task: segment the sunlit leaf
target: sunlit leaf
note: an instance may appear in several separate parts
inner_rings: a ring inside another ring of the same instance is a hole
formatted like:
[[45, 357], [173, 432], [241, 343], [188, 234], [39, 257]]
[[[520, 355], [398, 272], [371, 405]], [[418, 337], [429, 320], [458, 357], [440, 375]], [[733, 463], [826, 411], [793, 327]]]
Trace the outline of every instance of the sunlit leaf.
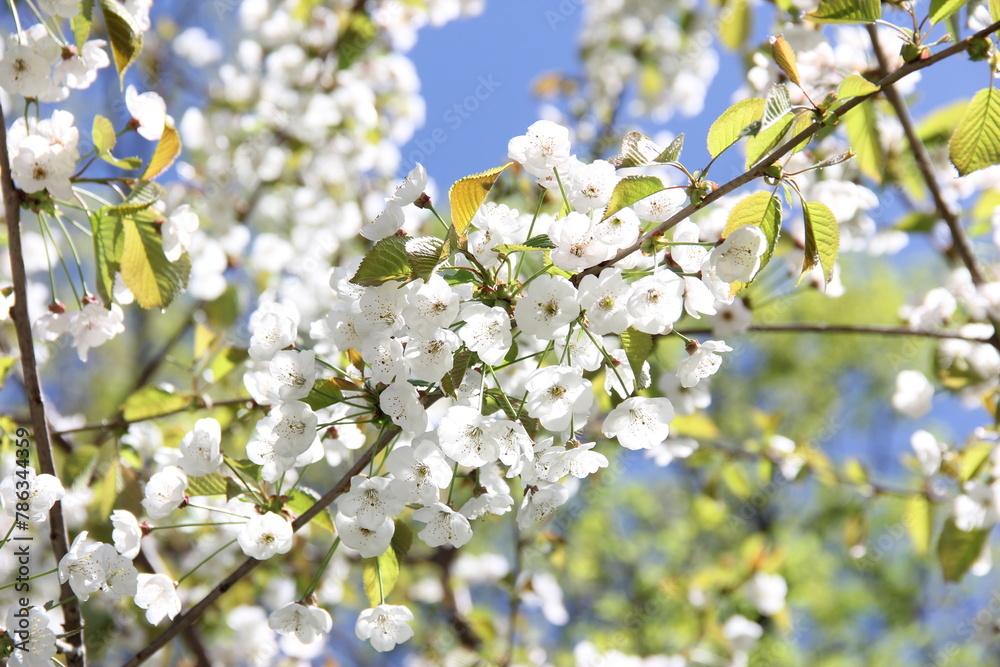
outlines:
[[120, 264], [123, 283], [131, 290], [137, 303], [144, 308], [164, 308], [183, 292], [190, 274], [191, 262], [186, 253], [173, 263], [165, 257], [162, 245], [162, 236], [152, 223], [137, 223], [134, 219], [126, 218], [122, 220], [124, 228], [124, 245]]
[[984, 529], [979, 529], [966, 532], [959, 529], [952, 518], [947, 518], [937, 544], [937, 553], [945, 580], [949, 582], [955, 582], [960, 580], [978, 558], [991, 531]]
[[355, 284], [366, 286], [377, 286], [389, 281], [402, 281], [409, 280], [413, 273], [409, 255], [406, 250], [407, 238], [395, 235], [380, 239], [370, 251], [364, 257], [357, 271], [350, 281]]
[[165, 127], [153, 155], [142, 176], [143, 180], [150, 180], [161, 174], [170, 167], [179, 155], [182, 149], [179, 132], [168, 122]]
[[724, 112], [710, 127], [707, 137], [707, 144], [710, 155], [715, 158], [744, 135], [744, 131], [752, 124], [760, 121], [765, 108], [765, 99], [751, 98], [736, 103]]
[[817, 9], [813, 12], [806, 14], [803, 18], [818, 23], [872, 23], [881, 18], [881, 0], [821, 0]]
[[452, 220], [456, 231], [459, 236], [464, 236], [474, 215], [485, 200], [494, 184], [501, 173], [514, 163], [510, 162], [505, 165], [465, 177], [457, 181], [451, 188], [449, 192]]
[[1000, 163], [1000, 92], [991, 87], [980, 91], [974, 96], [950, 141], [949, 150], [950, 159], [962, 176], [983, 168]]
[[608, 204], [601, 219], [606, 220], [618, 212], [651, 195], [664, 189], [664, 184], [659, 178], [651, 176], [630, 176], [620, 180], [615, 186]]
[[804, 260], [802, 274], [804, 275], [815, 266], [818, 260], [823, 269], [825, 281], [828, 283], [832, 278], [832, 274], [839, 250], [840, 239], [838, 223], [831, 209], [826, 205], [820, 202], [805, 202], [804, 208], [805, 228], [805, 237]]

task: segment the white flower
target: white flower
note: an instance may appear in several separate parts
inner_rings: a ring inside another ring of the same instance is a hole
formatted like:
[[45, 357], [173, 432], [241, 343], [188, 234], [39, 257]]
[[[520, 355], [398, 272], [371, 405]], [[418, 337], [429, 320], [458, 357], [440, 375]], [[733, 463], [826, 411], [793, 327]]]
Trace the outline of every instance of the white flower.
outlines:
[[[86, 89], [96, 81], [99, 69], [105, 68], [110, 65], [110, 58], [104, 48], [108, 43], [104, 40], [89, 40], [83, 45], [78, 54], [67, 57], [63, 56], [54, 68], [53, 77], [55, 85], [64, 86], [74, 89]], [[79, 8], [79, 2], [72, 2]]]
[[630, 326], [627, 299], [632, 287], [624, 281], [621, 270], [614, 267], [603, 269], [599, 276], [591, 274], [584, 277], [580, 283], [579, 292], [579, 304], [586, 312], [588, 330], [597, 335], [613, 333], [621, 333]]
[[316, 439], [317, 416], [308, 405], [300, 401], [294, 401], [273, 406], [267, 416], [257, 422], [257, 432], [260, 437], [272, 443], [275, 454], [284, 458], [294, 458], [304, 453]]
[[357, 621], [355, 629], [356, 636], [362, 640], [370, 640], [372, 647], [381, 652], [391, 651], [397, 644], [400, 644], [414, 636], [413, 628], [406, 623], [413, 620], [413, 614], [405, 606], [384, 604], [371, 609], [367, 609], [361, 612]]
[[616, 437], [621, 445], [629, 449], [646, 449], [661, 444], [669, 434], [669, 423], [674, 419], [674, 408], [667, 398], [649, 398], [637, 396], [627, 399], [610, 412], [604, 421], [603, 432], [606, 437]]
[[646, 333], [655, 334], [668, 333], [671, 329], [673, 324], [681, 317], [683, 304], [684, 281], [673, 272], [663, 270], [652, 275], [646, 276], [633, 283], [627, 306], [635, 328]]
[[146, 139], [152, 141], [158, 141], [162, 136], [167, 121], [165, 101], [160, 95], [154, 92], [139, 94], [134, 85], [129, 85], [126, 90], [125, 101], [127, 109], [133, 118], [138, 123], [137, 132]]
[[532, 525], [543, 521], [553, 514], [557, 508], [566, 502], [569, 497], [569, 491], [564, 485], [557, 483], [552, 483], [537, 486], [525, 492], [524, 498], [517, 516], [517, 522], [520, 530], [528, 530]]
[[582, 377], [582, 373], [579, 369], [563, 366], [551, 366], [535, 370], [527, 378], [525, 385], [528, 396], [526, 403], [528, 415], [539, 418], [542, 427], [555, 431], [562, 431], [569, 427], [571, 420], [575, 420], [577, 427], [583, 427], [594, 401], [591, 383]]
[[751, 603], [756, 607], [761, 614], [772, 616], [780, 612], [785, 606], [785, 600], [788, 590], [787, 583], [781, 575], [762, 572], [757, 572], [748, 583], [746, 591]]
[[597, 238], [593, 222], [589, 216], [578, 212], [573, 212], [551, 223], [548, 234], [551, 240], [556, 246], [551, 255], [552, 262], [558, 267], [566, 271], [575, 272], [594, 266], [610, 257], [611, 248]]
[[[670, 247], [670, 254], [673, 261], [677, 263], [685, 273], [697, 273], [701, 268], [703, 262], [709, 251], [705, 246], [697, 245], [675, 245]], [[697, 224], [689, 220], [685, 220], [678, 223], [674, 229], [673, 242], [683, 244], [695, 244], [699, 242], [700, 236], [700, 230]]]
[[268, 627], [282, 635], [292, 635], [302, 643], [309, 644], [320, 638], [332, 629], [332, 619], [329, 613], [319, 607], [296, 602], [292, 602], [272, 612], [268, 618]]
[[1, 290], [0, 293], [0, 322], [10, 319], [9, 313], [15, 302], [15, 297], [13, 292], [6, 296]]
[[386, 470], [394, 476], [393, 484], [398, 495], [406, 502], [414, 502], [429, 506], [439, 500], [440, 490], [448, 487], [452, 478], [452, 468], [437, 444], [430, 440], [424, 440], [410, 447], [396, 446], [386, 459]]
[[479, 495], [471, 497], [462, 507], [460, 512], [471, 521], [486, 514], [501, 515], [509, 512], [513, 504], [513, 499], [510, 494], [510, 489], [507, 483], [499, 473], [496, 464], [489, 464], [479, 469], [479, 483], [482, 488]]
[[710, 340], [701, 344], [687, 357], [678, 364], [677, 374], [683, 387], [692, 387], [696, 385], [703, 379], [715, 374], [721, 365], [723, 359], [718, 353], [733, 350], [722, 341]]
[[420, 163], [416, 163], [414, 167], [407, 175], [402, 183], [396, 187], [393, 195], [389, 201], [400, 206], [411, 204], [422, 194], [427, 185], [428, 177], [426, 170]]
[[548, 468], [547, 481], [554, 482], [567, 475], [582, 479], [609, 465], [608, 459], [603, 455], [592, 450], [596, 443], [581, 443], [568, 449], [563, 449], [556, 447], [543, 453], [545, 464]]
[[403, 343], [397, 338], [380, 335], [374, 335], [365, 338], [361, 343], [362, 357], [369, 366], [371, 381], [376, 384], [389, 384], [398, 376], [402, 379], [406, 379], [408, 370], [407, 365], [403, 357]]
[[670, 464], [673, 460], [686, 458], [692, 454], [698, 447], [698, 442], [690, 438], [669, 438], [645, 451], [645, 457], [652, 460], [654, 464], [660, 467], [664, 467]]
[[181, 601], [173, 581], [164, 574], [149, 574], [143, 573], [138, 575], [137, 591], [134, 597], [134, 602], [138, 607], [146, 610], [146, 621], [153, 625], [157, 625], [166, 618], [171, 620], [179, 614], [181, 609]]
[[102, 543], [98, 555], [103, 560], [106, 572], [106, 576], [101, 588], [112, 599], [118, 600], [123, 596], [134, 596], [136, 592], [138, 573], [131, 560], [117, 551], [113, 546]]
[[456, 548], [464, 546], [471, 538], [473, 533], [468, 519], [445, 504], [439, 502], [417, 510], [413, 514], [413, 519], [427, 524], [425, 528], [418, 533], [418, 537], [431, 547], [437, 547], [448, 544]]
[[366, 288], [359, 301], [360, 309], [360, 317], [355, 323], [355, 327], [358, 334], [382, 334], [388, 336], [393, 334], [404, 325], [402, 314], [403, 310], [406, 306], [406, 290], [400, 288], [399, 282], [389, 281], [379, 286]]
[[97, 303], [90, 303], [83, 306], [82, 310], [73, 313], [69, 322], [68, 331], [74, 338], [74, 345], [77, 349], [80, 360], [87, 362], [89, 349], [100, 346], [124, 331], [124, 313], [119, 305], [113, 303], [110, 310], [106, 310], [103, 306]]
[[11, 475], [0, 481], [0, 502], [8, 516], [33, 523], [43, 523], [47, 521], [49, 511], [55, 503], [64, 497], [65, 490], [58, 478], [48, 474], [36, 475], [33, 467], [23, 468], [23, 474]]
[[408, 296], [408, 304], [403, 311], [403, 317], [409, 329], [425, 334], [441, 328], [446, 328], [455, 322], [459, 314], [461, 300], [457, 292], [438, 274], [433, 274], [428, 281]]
[[350, 490], [342, 495], [338, 501], [338, 510], [346, 516], [355, 518], [361, 527], [370, 530], [376, 530], [383, 524], [386, 517], [392, 517], [401, 513], [406, 505], [406, 498], [396, 494], [391, 478], [385, 477], [368, 478], [362, 475], [356, 475], [352, 478]]
[[915, 370], [903, 370], [896, 377], [896, 390], [892, 398], [892, 405], [900, 413], [912, 419], [918, 419], [931, 411], [934, 388], [922, 372]]
[[499, 446], [499, 434], [494, 421], [482, 415], [477, 409], [460, 405], [454, 405], [447, 410], [438, 427], [438, 435], [443, 453], [461, 465], [472, 467], [480, 467], [497, 459]]
[[526, 134], [511, 139], [508, 145], [508, 155], [510, 159], [521, 164], [528, 173], [540, 178], [544, 178], [552, 175], [552, 168], [561, 166], [569, 160], [571, 147], [568, 129], [550, 121], [540, 120], [530, 126]]
[[354, 517], [348, 517], [339, 511], [334, 519], [337, 533], [345, 546], [357, 550], [363, 558], [373, 558], [379, 556], [389, 548], [395, 529], [395, 524], [392, 518], [387, 517], [374, 529], [370, 530], [362, 527]]
[[410, 370], [411, 378], [428, 382], [437, 382], [452, 369], [454, 362], [454, 354], [461, 346], [460, 338], [452, 330], [442, 328], [425, 335], [417, 335], [411, 336], [404, 353], [404, 358]]
[[18, 616], [21, 612], [21, 606], [11, 604], [6, 615], [5, 626], [14, 645], [9, 664], [14, 667], [49, 667], [57, 652], [56, 645], [56, 633], [51, 627], [52, 621], [43, 609], [36, 607], [28, 608], [26, 616]]
[[509, 467], [506, 477], [512, 477], [518, 475], [525, 461], [531, 461], [534, 455], [533, 442], [523, 426], [517, 422], [504, 419], [495, 421], [493, 426], [493, 430], [497, 438], [498, 448], [498, 457], [501, 462]]
[[684, 295], [684, 308], [687, 313], [696, 319], [700, 319], [700, 314], [714, 315], [717, 312], [714, 306], [715, 298], [709, 287], [701, 280], [695, 277], [685, 276], [683, 279], [685, 288]]
[[186, 434], [180, 444], [181, 458], [178, 464], [188, 476], [204, 476], [216, 471], [223, 462], [223, 455], [221, 451], [221, 428], [218, 421], [213, 418], [207, 418], [196, 421], [193, 430]]
[[716, 313], [707, 318], [713, 328], [713, 335], [722, 338], [730, 337], [747, 332], [752, 324], [753, 315], [751, 310], [747, 307], [742, 299], [732, 299], [731, 303], [724, 303], [716, 302], [715, 308]]
[[384, 389], [379, 396], [379, 404], [382, 411], [389, 416], [394, 423], [410, 435], [419, 435], [427, 430], [427, 414], [420, 402], [416, 387], [404, 380], [397, 380]]
[[126, 510], [114, 510], [110, 517], [113, 527], [112, 537], [115, 547], [120, 554], [130, 559], [134, 559], [140, 552], [140, 542], [143, 536], [141, 528], [135, 516]]
[[973, 481], [965, 483], [963, 493], [954, 498], [952, 506], [952, 516], [956, 525], [960, 530], [968, 532], [974, 530], [992, 528], [998, 520], [1000, 507], [1000, 484], [988, 485]]
[[297, 401], [309, 395], [315, 380], [315, 351], [303, 351], [283, 350], [275, 353], [269, 365], [269, 372], [276, 382], [278, 389], [278, 396], [281, 401]]
[[373, 241], [377, 241], [392, 235], [396, 233], [402, 226], [405, 221], [405, 217], [401, 205], [398, 203], [390, 200], [386, 200], [387, 206], [375, 219], [365, 224], [359, 232], [365, 238]]
[[145, 489], [145, 496], [142, 504], [148, 516], [153, 519], [164, 518], [181, 505], [185, 498], [184, 493], [188, 482], [187, 475], [179, 468], [175, 466], [167, 466], [161, 471], [154, 474], [147, 483]]
[[742, 652], [750, 651], [763, 634], [763, 628], [758, 624], [749, 620], [741, 615], [736, 615], [729, 618], [723, 626], [722, 631], [725, 637], [734, 651]]
[[919, 462], [924, 475], [929, 476], [935, 474], [940, 468], [945, 447], [929, 432], [922, 430], [918, 430], [911, 435], [910, 442], [911, 446], [914, 451]]
[[795, 454], [796, 446], [794, 441], [782, 435], [776, 434], [769, 439], [765, 452], [766, 456], [777, 462], [782, 477], [787, 480], [795, 479], [807, 460], [800, 454]]
[[719, 279], [729, 283], [736, 282], [749, 283], [760, 268], [761, 260], [767, 249], [767, 238], [759, 227], [752, 225], [745, 225], [733, 231], [722, 243], [711, 251], [708, 261], [715, 267], [715, 272]]
[[251, 317], [253, 334], [250, 341], [249, 352], [251, 359], [258, 361], [268, 361], [280, 350], [292, 344], [296, 336], [296, 324], [294, 320], [284, 314], [273, 312], [268, 312], [261, 315], [254, 324]]
[[73, 198], [72, 188], [70, 179], [76, 166], [76, 151], [65, 150], [60, 147], [52, 145], [47, 138], [37, 134], [31, 134], [22, 140], [11, 160], [11, 173], [20, 188], [29, 193], [47, 190], [55, 199], [68, 200]]
[[484, 363], [491, 365], [499, 364], [503, 360], [510, 348], [512, 340], [510, 319], [506, 311], [498, 306], [490, 307], [480, 303], [472, 303], [462, 308], [462, 317], [466, 322], [459, 331], [459, 336], [469, 350], [477, 352]]
[[10, 42], [0, 61], [0, 87], [12, 94], [19, 94], [27, 98], [36, 98], [43, 94], [48, 88], [48, 78], [50, 74], [50, 63], [34, 51], [30, 46]]
[[294, 532], [291, 524], [283, 516], [271, 512], [265, 514], [253, 516], [241, 530], [238, 536], [238, 543], [245, 554], [258, 560], [266, 560], [277, 554], [287, 553], [292, 547], [294, 539]]
[[176, 208], [163, 223], [161, 227], [164, 254], [169, 261], [176, 262], [190, 246], [194, 233], [199, 227], [200, 222], [198, 216], [189, 205], [185, 204]]
[[521, 330], [542, 339], [551, 340], [565, 333], [564, 327], [577, 318], [580, 311], [577, 290], [567, 279], [561, 276], [543, 274], [528, 284], [514, 310], [514, 317]]
[[59, 580], [63, 583], [68, 581], [75, 595], [82, 601], [88, 600], [91, 593], [96, 592], [105, 583], [107, 572], [105, 561], [102, 555], [102, 547], [108, 545], [88, 539], [88, 531], [83, 531], [77, 535], [65, 556], [59, 562], [58, 568]]
[[664, 222], [684, 206], [687, 196], [683, 188], [672, 188], [659, 191], [636, 202], [632, 207], [635, 212], [640, 218], [653, 222]]

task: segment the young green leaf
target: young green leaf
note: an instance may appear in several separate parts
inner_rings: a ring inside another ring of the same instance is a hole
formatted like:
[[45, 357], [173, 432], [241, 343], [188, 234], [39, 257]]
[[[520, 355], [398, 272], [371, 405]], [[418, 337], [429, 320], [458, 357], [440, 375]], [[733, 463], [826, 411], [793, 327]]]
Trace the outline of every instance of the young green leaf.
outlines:
[[344, 27], [339, 36], [336, 47], [338, 59], [338, 69], [347, 69], [362, 56], [378, 34], [378, 27], [366, 13], [361, 11], [352, 11], [344, 23]]
[[142, 180], [150, 180], [161, 174], [171, 166], [182, 150], [179, 132], [168, 122], [165, 127], [153, 155], [142, 176]]
[[111, 121], [101, 115], [97, 115], [94, 119], [92, 129], [92, 137], [94, 146], [98, 153], [106, 153], [111, 151], [114, 147], [116, 143], [116, 134]]
[[961, 176], [1000, 163], [1000, 92], [991, 87], [980, 91], [973, 97], [951, 139], [949, 147], [949, 157]]
[[537, 235], [529, 239], [523, 244], [502, 244], [494, 247], [493, 250], [499, 253], [509, 254], [515, 252], [521, 252], [540, 251], [557, 248], [547, 235], [543, 234]]
[[707, 144], [710, 155], [715, 158], [744, 135], [744, 131], [752, 124], [760, 120], [765, 108], [765, 99], [751, 98], [736, 103], [724, 112], [710, 127], [707, 138]]
[[190, 496], [204, 496], [225, 495], [227, 491], [227, 478], [217, 472], [197, 477], [189, 477], [188, 484], [185, 493]]
[[790, 81], [801, 87], [799, 75], [797, 68], [797, 60], [794, 51], [782, 34], [769, 37], [773, 58], [778, 67], [783, 71]]
[[601, 219], [606, 220], [621, 210], [632, 205], [638, 201], [664, 189], [664, 185], [659, 178], [651, 176], [629, 176], [619, 181], [614, 188], [608, 205]]
[[99, 156], [102, 160], [111, 165], [124, 170], [130, 170], [137, 169], [142, 166], [142, 160], [137, 157], [116, 158], [111, 153], [101, 153]]
[[636, 389], [643, 389], [639, 385], [643, 377], [648, 378], [648, 374], [642, 373], [643, 365], [649, 356], [653, 346], [653, 340], [650, 334], [639, 331], [633, 327], [629, 327], [626, 331], [622, 332], [619, 336], [631, 369], [636, 379]]
[[934, 521], [934, 511], [935, 505], [922, 495], [914, 495], [907, 499], [904, 512], [904, 524], [907, 528], [917, 554], [922, 556], [928, 552], [931, 546], [932, 532]]
[[406, 248], [407, 238], [395, 235], [381, 239], [364, 257], [357, 271], [350, 281], [355, 284], [367, 286], [377, 286], [389, 281], [403, 281], [411, 279], [414, 274]]
[[746, 146], [747, 155], [746, 168], [750, 167], [762, 159], [773, 149], [778, 146], [796, 118], [793, 114], [786, 113], [780, 117], [768, 127], [748, 139]]
[[123, 202], [117, 205], [105, 208], [105, 213], [118, 216], [126, 216], [149, 208], [155, 203], [163, 198], [165, 191], [159, 184], [149, 181], [139, 181]]
[[720, 15], [719, 36], [723, 44], [732, 51], [737, 51], [741, 49], [752, 31], [753, 21], [753, 13], [748, 0], [728, 0], [725, 5]]
[[98, 293], [106, 307], [110, 308], [115, 275], [120, 269], [120, 262], [124, 246], [124, 238], [122, 221], [120, 217], [107, 215], [99, 211], [91, 214], [90, 219], [95, 255], [95, 267], [97, 275], [96, 281]]
[[171, 262], [166, 258], [162, 246], [162, 236], [152, 223], [138, 223], [130, 218], [123, 218], [124, 246], [120, 265], [123, 283], [132, 291], [137, 303], [144, 308], [165, 308], [182, 292], [187, 283], [190, 273], [191, 265], [189, 257], [185, 254], [175, 262]]
[[929, 17], [932, 23], [937, 23], [948, 18], [968, 3], [968, 0], [931, 0], [929, 12]]
[[395, 586], [399, 575], [399, 565], [395, 550], [389, 548], [381, 555], [376, 558], [365, 559], [363, 569], [363, 586], [371, 606], [374, 607], [382, 603], [383, 599], [388, 596]]
[[92, 17], [94, 0], [83, 0], [80, 4], [80, 10], [78, 15], [71, 20], [71, 28], [73, 35], [75, 45], [78, 51], [82, 49], [84, 45], [89, 38], [91, 31]]
[[748, 225], [758, 226], [763, 232], [767, 240], [767, 250], [762, 257], [759, 271], [764, 269], [771, 257], [780, 235], [781, 227], [781, 203], [779, 198], [766, 191], [762, 191], [751, 194], [739, 201], [729, 213], [722, 237], [727, 237], [738, 228]]
[[986, 529], [976, 529], [967, 532], [959, 529], [952, 518], [947, 518], [937, 544], [937, 552], [944, 576], [946, 582], [956, 582], [960, 580], [978, 558], [991, 531]]
[[1000, 20], [1000, 0], [989, 0], [988, 4], [991, 20], [995, 22]]
[[677, 162], [680, 157], [684, 142], [685, 134], [681, 132], [660, 155], [656, 157], [654, 161], [657, 163]]
[[433, 237], [418, 237], [407, 240], [405, 247], [414, 276], [426, 281], [433, 275], [442, 258], [443, 241]]
[[762, 133], [784, 118], [791, 110], [791, 102], [787, 87], [783, 84], [776, 84], [771, 88], [765, 101], [765, 105], [763, 114], [761, 118], [761, 127], [759, 131]]
[[837, 92], [838, 99], [845, 99], [857, 96], [867, 95], [880, 91], [879, 86], [871, 82], [859, 74], [853, 73], [849, 75], [839, 84]]
[[803, 18], [818, 23], [872, 23], [881, 18], [881, 0], [821, 0], [817, 9], [813, 12], [806, 14]]
[[883, 171], [885, 160], [877, 128], [874, 100], [867, 100], [847, 113], [844, 118], [851, 150], [855, 153], [858, 165], [862, 172], [877, 183], [881, 183], [883, 179]]
[[[311, 508], [316, 502], [320, 498], [320, 494], [312, 489], [300, 486], [287, 494], [287, 499], [285, 503], [285, 507], [290, 510], [296, 517], [300, 516]], [[336, 532], [332, 518], [328, 509], [323, 509], [309, 522], [326, 530], [331, 533]]]
[[137, 59], [142, 47], [142, 32], [137, 26], [131, 12], [116, 0], [100, 0], [100, 5], [117, 70], [119, 74], [120, 85], [123, 85], [124, 75], [129, 66]]
[[832, 278], [832, 273], [838, 254], [840, 241], [838, 223], [833, 213], [828, 206], [820, 202], [805, 202], [804, 207], [805, 229], [805, 245], [802, 275], [804, 275], [816, 265], [817, 261], [823, 268], [825, 280], [827, 284]]
[[646, 166], [654, 163], [663, 151], [663, 149], [646, 136], [636, 131], [629, 131], [623, 139], [621, 153], [610, 160], [617, 169]]
[[457, 233], [460, 237], [464, 236], [475, 213], [485, 200], [492, 187], [501, 173], [514, 163], [510, 162], [502, 166], [462, 178], [453, 185], [449, 192], [449, 199], [453, 224]]
[[195, 398], [188, 394], [179, 393], [174, 390], [156, 386], [147, 386], [138, 390], [129, 396], [121, 406], [123, 419], [129, 422], [141, 421], [183, 410], [193, 404]]

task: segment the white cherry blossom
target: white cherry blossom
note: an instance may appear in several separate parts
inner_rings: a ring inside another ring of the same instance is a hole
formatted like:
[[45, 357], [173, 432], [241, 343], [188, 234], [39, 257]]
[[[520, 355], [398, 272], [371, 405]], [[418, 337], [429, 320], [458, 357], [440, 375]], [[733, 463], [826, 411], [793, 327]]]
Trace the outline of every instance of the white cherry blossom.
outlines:
[[355, 630], [356, 636], [362, 640], [370, 640], [372, 647], [379, 652], [391, 651], [398, 644], [404, 643], [415, 634], [408, 622], [413, 620], [413, 614], [405, 606], [384, 604], [376, 607], [362, 611], [356, 623]]
[[448, 544], [456, 548], [464, 546], [471, 538], [473, 533], [468, 519], [464, 516], [443, 503], [438, 502], [429, 506], [416, 510], [413, 515], [414, 520], [428, 524], [418, 533], [418, 537], [431, 547], [437, 547]]
[[142, 573], [138, 575], [137, 591], [134, 597], [134, 602], [138, 607], [146, 610], [146, 620], [153, 625], [158, 625], [165, 619], [173, 619], [181, 612], [181, 601], [173, 581], [164, 574], [150, 574]]
[[238, 544], [247, 556], [260, 560], [266, 560], [277, 554], [287, 553], [293, 545], [294, 535], [291, 523], [282, 516], [268, 511], [266, 514], [253, 516], [241, 530], [238, 536]]

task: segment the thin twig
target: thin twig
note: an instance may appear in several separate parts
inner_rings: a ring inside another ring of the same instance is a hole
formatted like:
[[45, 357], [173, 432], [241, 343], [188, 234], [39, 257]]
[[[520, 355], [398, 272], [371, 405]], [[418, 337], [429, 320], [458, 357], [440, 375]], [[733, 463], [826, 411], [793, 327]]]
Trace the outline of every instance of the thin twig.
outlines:
[[246, 404], [250, 406], [256, 405], [255, 401], [249, 397], [233, 398], [214, 401], [207, 401], [200, 399], [188, 405], [141, 419], [130, 420], [123, 418], [112, 419], [54, 432], [54, 436], [63, 436], [69, 434], [91, 431], [104, 431], [122, 428], [127, 428], [130, 424], [157, 419], [196, 409], [210, 408]]
[[[27, 283], [21, 240], [20, 217], [21, 192], [16, 189], [12, 179], [8, 149], [5, 114], [0, 104], [0, 185], [3, 195], [8, 235], [9, 254], [15, 299], [11, 312], [19, 348], [24, 383], [40, 472], [58, 477], [52, 452], [28, 310]], [[68, 667], [85, 667], [87, 663], [83, 626], [79, 603], [67, 581], [61, 585], [61, 599], [73, 597], [64, 607], [64, 629], [69, 633], [68, 642], [72, 649], [66, 656]], [[49, 513], [50, 532], [49, 537], [56, 561], [60, 561], [69, 550], [68, 536], [61, 503], [56, 501]]]
[[[943, 339], [955, 339], [990, 344], [990, 339], [966, 336], [956, 331], [940, 330], [926, 330], [877, 325], [844, 325], [820, 323], [803, 323], [791, 322], [779, 324], [756, 324], [750, 326], [749, 331], [754, 332], [787, 332], [810, 333], [845, 334], [925, 337]], [[710, 327], [684, 329], [683, 335], [711, 334], [714, 330]]]

